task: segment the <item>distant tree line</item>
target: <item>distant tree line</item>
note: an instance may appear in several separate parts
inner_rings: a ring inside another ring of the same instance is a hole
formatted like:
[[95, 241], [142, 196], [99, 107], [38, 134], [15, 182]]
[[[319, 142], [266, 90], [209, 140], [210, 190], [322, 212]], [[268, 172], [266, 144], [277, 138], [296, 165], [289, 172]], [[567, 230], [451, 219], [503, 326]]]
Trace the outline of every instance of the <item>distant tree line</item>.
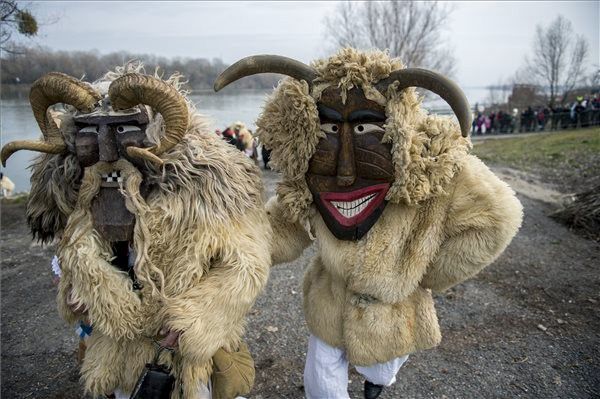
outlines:
[[[16, 53], [5, 53], [0, 60], [0, 75], [2, 84], [30, 84], [46, 73], [56, 71], [89, 81], [93, 81], [101, 77], [108, 71], [133, 60], [139, 60], [143, 62], [147, 73], [154, 73], [155, 69], [159, 67], [159, 73], [166, 77], [176, 72], [183, 74], [192, 90], [211, 88], [217, 76], [228, 66], [217, 58], [210, 60], [203, 58], [169, 58], [148, 54], [135, 54], [123, 51], [106, 54], [101, 54], [97, 51], [54, 51], [42, 48], [29, 48]], [[239, 89], [273, 88], [282, 76], [270, 74], [268, 75], [257, 75], [245, 78], [233, 84], [232, 87]]]

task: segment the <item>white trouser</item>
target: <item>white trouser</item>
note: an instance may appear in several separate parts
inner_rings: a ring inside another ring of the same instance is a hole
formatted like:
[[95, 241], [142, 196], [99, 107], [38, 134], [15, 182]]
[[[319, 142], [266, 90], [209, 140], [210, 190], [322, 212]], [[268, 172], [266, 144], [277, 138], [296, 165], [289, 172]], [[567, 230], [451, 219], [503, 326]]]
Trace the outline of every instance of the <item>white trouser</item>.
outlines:
[[[308, 399], [350, 399], [347, 391], [348, 381], [348, 371], [349, 363], [343, 350], [330, 346], [318, 338], [310, 334], [304, 373], [304, 380], [305, 394]], [[369, 366], [355, 366], [355, 369], [369, 381], [374, 384], [388, 386], [396, 382], [396, 374], [407, 359], [408, 355], [385, 362]]]

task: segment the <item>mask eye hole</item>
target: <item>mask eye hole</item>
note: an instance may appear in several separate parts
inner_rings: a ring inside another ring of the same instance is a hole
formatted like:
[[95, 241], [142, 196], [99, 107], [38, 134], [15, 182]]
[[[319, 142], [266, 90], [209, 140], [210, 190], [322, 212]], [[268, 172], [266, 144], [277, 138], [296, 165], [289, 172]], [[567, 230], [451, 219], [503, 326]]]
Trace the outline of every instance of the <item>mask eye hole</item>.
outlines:
[[329, 123], [324, 123], [320, 125], [321, 130], [326, 133], [335, 134], [337, 134], [339, 130], [339, 128], [337, 124]]
[[132, 125], [118, 125], [116, 128], [117, 133], [122, 134], [132, 132], [140, 132], [141, 130], [138, 126]]
[[375, 132], [383, 132], [384, 130], [383, 128], [377, 125], [364, 123], [365, 124], [360, 124], [355, 126], [353, 130], [354, 130], [354, 133], [359, 135], [362, 134], [370, 133]]
[[79, 132], [82, 133], [93, 133], [98, 134], [98, 127], [95, 125], [89, 125], [91, 126], [86, 126], [80, 129]]

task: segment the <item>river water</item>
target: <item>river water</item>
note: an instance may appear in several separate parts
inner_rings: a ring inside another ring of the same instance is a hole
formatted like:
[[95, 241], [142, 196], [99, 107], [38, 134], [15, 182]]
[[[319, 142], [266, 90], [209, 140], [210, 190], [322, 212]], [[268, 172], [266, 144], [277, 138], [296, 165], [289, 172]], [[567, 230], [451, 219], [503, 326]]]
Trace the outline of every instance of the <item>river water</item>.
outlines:
[[[200, 92], [190, 95], [191, 100], [195, 103], [198, 111], [210, 119], [214, 128], [222, 129], [236, 121], [243, 121], [251, 130], [255, 130], [255, 122], [269, 92], [263, 90], [232, 93], [214, 93], [210, 91]], [[0, 128], [2, 145], [13, 140], [36, 139], [41, 135], [30, 108], [27, 91], [20, 90], [15, 92], [3, 93], [0, 108]], [[30, 186], [29, 180], [30, 174], [28, 166], [37, 153], [28, 151], [19, 151], [12, 155], [3, 171], [16, 185], [15, 192], [28, 191]], [[440, 98], [427, 101], [424, 105], [433, 112], [445, 114], [450, 112], [449, 107], [440, 99]], [[467, 96], [472, 102], [480, 100], [481, 94], [476, 92], [471, 93], [466, 89]]]

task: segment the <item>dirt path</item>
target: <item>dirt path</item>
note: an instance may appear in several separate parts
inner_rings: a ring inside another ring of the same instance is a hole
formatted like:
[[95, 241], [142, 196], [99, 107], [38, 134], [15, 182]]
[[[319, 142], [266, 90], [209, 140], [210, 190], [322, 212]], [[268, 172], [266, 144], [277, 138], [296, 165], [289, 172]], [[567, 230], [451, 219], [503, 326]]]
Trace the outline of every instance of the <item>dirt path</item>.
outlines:
[[499, 140], [514, 138], [535, 136], [540, 134], [556, 132], [558, 131], [554, 131], [546, 130], [548, 131], [536, 132], [526, 132], [504, 133], [500, 133], [477, 135], [471, 135], [471, 140], [474, 141], [492, 140], [501, 139]]
[[[510, 170], [498, 170], [516, 188], [531, 197], [518, 194], [525, 208], [524, 226], [508, 249], [496, 262], [477, 277], [436, 297], [443, 337], [440, 348], [412, 355], [399, 374], [397, 384], [384, 392], [381, 398], [585, 398], [600, 397], [600, 319], [599, 302], [600, 272], [600, 245], [573, 234], [546, 216], [554, 207], [548, 201], [554, 194], [537, 187], [533, 179]], [[58, 318], [54, 303], [55, 291], [51, 283], [49, 263], [53, 250], [33, 245], [25, 223], [22, 205], [2, 205], [2, 294], [2, 398], [81, 398], [74, 352], [77, 341], [73, 331]], [[298, 261], [273, 268], [267, 288], [249, 317], [247, 337], [257, 365], [257, 379], [252, 398], [303, 398], [302, 373], [308, 333], [303, 318], [301, 306], [301, 285], [303, 269], [315, 250], [311, 246]], [[361, 381], [356, 373], [351, 373], [350, 395], [361, 399]], [[268, 191], [272, 193], [277, 176], [270, 171], [264, 175]]]
[[494, 173], [507, 183], [518, 193], [529, 198], [547, 203], [555, 206], [559, 206], [573, 196], [571, 194], [564, 194], [543, 183], [541, 178], [530, 173], [526, 173], [521, 171], [506, 167], [493, 167]]

